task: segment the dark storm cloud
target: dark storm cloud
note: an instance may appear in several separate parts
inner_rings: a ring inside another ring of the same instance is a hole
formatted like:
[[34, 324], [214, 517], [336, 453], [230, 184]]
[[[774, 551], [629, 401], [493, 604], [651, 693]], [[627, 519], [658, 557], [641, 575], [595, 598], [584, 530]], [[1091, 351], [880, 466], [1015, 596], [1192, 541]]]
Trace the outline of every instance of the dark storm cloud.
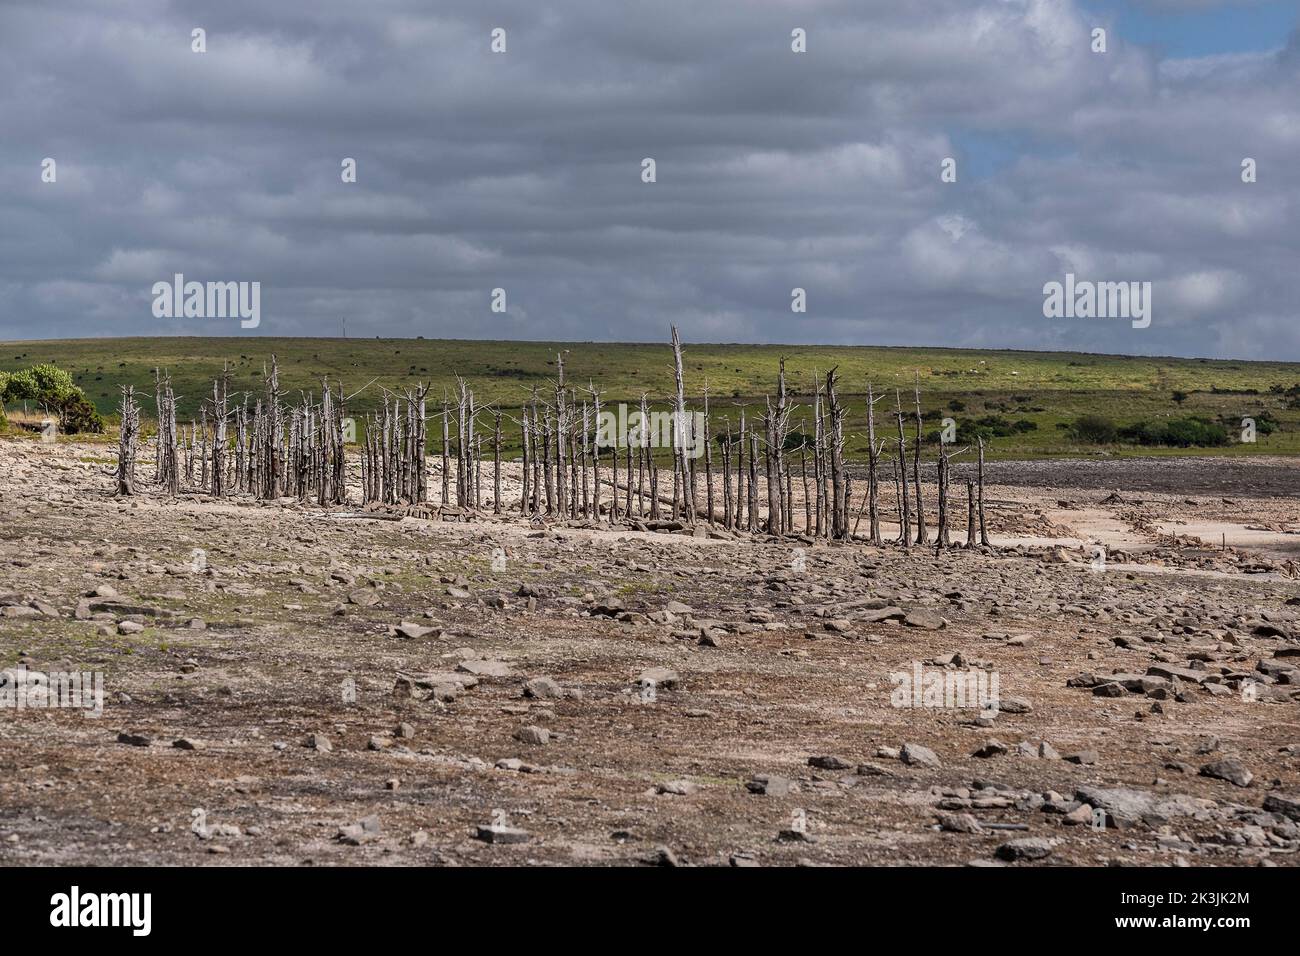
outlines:
[[[349, 334], [659, 340], [670, 320], [696, 341], [798, 341], [1034, 348], [1300, 358], [1296, 276], [1300, 66], [1295, 35], [1266, 52], [1167, 61], [1111, 31], [1106, 55], [1089, 52], [1091, 27], [1112, 25], [1066, 0], [925, 0], [915, 3], [736, 0], [732, 2], [424, 2], [202, 3], [116, 0], [0, 5], [0, 338], [141, 334], [337, 334], [346, 318]], [[1090, 279], [1152, 281], [1156, 291], [1151, 329], [1114, 321], [1044, 319], [1042, 286], [1069, 271]], [[221, 320], [155, 320], [150, 287], [179, 271], [194, 280], [261, 281], [263, 322], [253, 333]], [[1239, 163], [1247, 155], [1259, 161], [1259, 183], [1242, 184]], [[957, 157], [959, 183], [939, 183], [939, 162]], [[492, 288], [507, 289], [509, 314], [488, 311]], [[790, 290], [807, 289], [809, 313], [790, 313]], [[489, 52], [491, 28], [507, 29], [508, 53]], [[343, 156], [358, 160], [358, 183], [339, 181]], [[792, 28], [808, 30], [808, 53], [790, 52]], [[658, 183], [640, 182], [640, 161], [656, 158]], [[58, 183], [41, 183], [40, 161], [58, 161]], [[206, 29], [208, 53], [190, 52], [192, 28]], [[1015, 144], [1001, 162], [984, 162], [995, 142]]]

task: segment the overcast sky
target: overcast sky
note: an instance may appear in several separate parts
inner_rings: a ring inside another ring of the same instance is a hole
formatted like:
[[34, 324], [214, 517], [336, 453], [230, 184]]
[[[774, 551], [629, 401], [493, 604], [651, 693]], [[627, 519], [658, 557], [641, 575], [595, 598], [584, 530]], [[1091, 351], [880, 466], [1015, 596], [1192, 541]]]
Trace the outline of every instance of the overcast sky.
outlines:
[[[1300, 360], [1300, 41], [1295, 3], [1199, 0], [688, 0], [438, 0], [220, 0], [0, 0], [0, 339], [172, 334], [329, 335], [394, 336], [660, 341], [675, 321], [688, 341], [879, 344], [1048, 349]], [[244, 331], [234, 319], [155, 319], [151, 286], [177, 273], [189, 280], [261, 282], [261, 326]], [[1043, 317], [1043, 285], [1070, 272], [1082, 280], [1153, 282], [1152, 323]], [[792, 288], [806, 289], [807, 313], [791, 312]], [[490, 311], [492, 289], [506, 289], [506, 314]], [[957, 183], [940, 182], [944, 158], [956, 159]], [[343, 158], [357, 159], [357, 183], [342, 182]], [[1107, 52], [1092, 53], [1094, 27], [1107, 29]], [[1243, 158], [1256, 160], [1258, 182], [1242, 183]], [[657, 183], [642, 183], [643, 158], [655, 158]], [[205, 29], [207, 53], [191, 52], [193, 28]], [[506, 30], [506, 53], [492, 53], [490, 32]], [[807, 53], [791, 51], [793, 29], [806, 30]], [[44, 158], [56, 160], [57, 182], [42, 182]]]

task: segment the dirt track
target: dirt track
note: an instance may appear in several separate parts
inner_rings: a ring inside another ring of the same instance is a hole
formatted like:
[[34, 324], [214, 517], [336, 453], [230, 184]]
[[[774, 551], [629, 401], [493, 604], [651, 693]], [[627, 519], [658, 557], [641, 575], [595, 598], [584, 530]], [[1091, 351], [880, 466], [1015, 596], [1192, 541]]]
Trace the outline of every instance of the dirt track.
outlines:
[[[348, 517], [297, 504], [111, 499], [99, 448], [0, 442], [0, 665], [103, 671], [107, 690], [102, 719], [66, 710], [0, 711], [0, 863], [24, 863], [731, 864], [1087, 863], [1291, 864], [1300, 845], [1300, 766], [1297, 583], [1282, 555], [1208, 549], [1171, 538], [1160, 522], [1224, 521], [1285, 531], [1296, 510], [1274, 490], [1298, 473], [1288, 465], [1209, 461], [1178, 465], [1202, 484], [1144, 499], [1103, 502], [1102, 487], [1126, 499], [1174, 470], [1109, 461], [1106, 469], [991, 465], [995, 543], [1024, 538], [1022, 548], [945, 552], [685, 536], [483, 521], [461, 524]], [[892, 706], [892, 676], [920, 665], [930, 674], [995, 673], [1003, 709], [992, 717], [973, 708]], [[1087, 515], [1114, 522], [1139, 545], [1095, 571], [1086, 551], [1028, 547], [1095, 535], [1070, 523]], [[528, 834], [528, 843], [498, 846], [476, 837], [495, 817]], [[1106, 830], [1089, 826], [1093, 806], [1108, 811]], [[1222, 779], [1249, 770], [1245, 787]], [[350, 827], [373, 815], [378, 830]]]

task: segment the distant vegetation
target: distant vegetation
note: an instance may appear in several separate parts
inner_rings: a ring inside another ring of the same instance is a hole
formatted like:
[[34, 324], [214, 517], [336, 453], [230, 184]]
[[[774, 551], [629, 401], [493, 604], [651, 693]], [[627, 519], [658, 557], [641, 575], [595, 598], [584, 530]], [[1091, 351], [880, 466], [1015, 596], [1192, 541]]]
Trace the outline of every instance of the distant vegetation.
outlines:
[[[784, 357], [794, 410], [789, 441], [812, 432], [812, 380], [837, 366], [846, 405], [846, 456], [861, 461], [866, 451], [865, 389], [869, 381], [875, 389], [878, 437], [895, 441], [895, 390], [899, 390], [910, 435], [913, 426], [912, 387], [919, 372], [925, 435], [937, 442], [944, 418], [954, 419], [959, 446], [984, 437], [990, 459], [1086, 455], [1239, 454], [1300, 454], [1300, 363], [1114, 356], [1088, 354], [910, 348], [704, 344], [692, 342], [686, 329], [685, 366], [687, 396], [697, 403], [707, 382], [713, 435], [738, 428], [738, 402], [761, 405], [765, 395], [774, 395], [776, 359]], [[637, 405], [644, 391], [653, 409], [664, 409], [674, 390], [671, 349], [664, 343], [559, 343], [457, 340], [234, 337], [215, 338], [159, 337], [0, 343], [0, 370], [20, 371], [47, 363], [67, 372], [100, 414], [114, 420], [121, 384], [133, 384], [140, 395], [146, 430], [151, 430], [154, 367], [171, 372], [183, 423], [197, 417], [200, 401], [211, 397], [212, 381], [229, 362], [232, 402], [262, 391], [263, 367], [275, 353], [285, 396], [320, 392], [322, 377], [346, 389], [348, 414], [361, 416], [378, 408], [384, 388], [396, 393], [419, 382], [430, 383], [434, 407], [462, 375], [479, 402], [515, 415], [535, 387], [547, 393], [561, 351], [570, 382], [599, 384], [605, 406]], [[1257, 442], [1239, 442], [1243, 416], [1256, 420]]]
[[[1076, 441], [1092, 444], [1112, 444], [1118, 442], [1149, 447], [1204, 448], [1224, 447], [1231, 443], [1229, 430], [1225, 424], [1200, 417], [1190, 417], [1158, 421], [1140, 421], [1124, 425], [1117, 425], [1107, 417], [1096, 414], [1080, 416], [1067, 430]], [[1257, 428], [1257, 435], [1263, 433]]]

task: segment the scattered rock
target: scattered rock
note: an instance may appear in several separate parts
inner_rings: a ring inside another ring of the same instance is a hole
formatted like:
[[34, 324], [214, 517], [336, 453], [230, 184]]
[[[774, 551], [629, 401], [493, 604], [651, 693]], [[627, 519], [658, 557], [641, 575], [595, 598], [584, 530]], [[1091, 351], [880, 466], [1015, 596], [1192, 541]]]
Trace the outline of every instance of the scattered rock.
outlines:
[[903, 625], [926, 630], [938, 630], [946, 627], [947, 621], [936, 612], [922, 609], [917, 609], [907, 613], [903, 619]]
[[679, 686], [680, 680], [678, 673], [674, 670], [664, 667], [653, 667], [643, 670], [638, 680], [638, 684], [642, 685], [651, 684], [661, 689], [674, 689]]
[[545, 745], [549, 743], [551, 738], [551, 734], [549, 730], [533, 725], [528, 725], [517, 730], [514, 735], [515, 739], [521, 742], [532, 745]]
[[783, 797], [789, 795], [794, 788], [794, 783], [788, 778], [775, 775], [757, 775], [746, 783], [746, 789], [750, 792], [756, 794], [777, 797]]
[[905, 764], [925, 767], [938, 770], [942, 765], [940, 759], [930, 748], [914, 743], [905, 743], [900, 752], [900, 758]]
[[1199, 769], [1200, 775], [1205, 777], [1224, 780], [1238, 787], [1248, 787], [1254, 777], [1253, 773], [1244, 766], [1238, 759], [1226, 758], [1206, 764]]
[[954, 832], [972, 834], [984, 833], [984, 828], [970, 813], [938, 813], [937, 818], [940, 829], [947, 832]]
[[846, 770], [852, 768], [853, 764], [837, 756], [829, 755], [817, 756], [808, 758], [808, 765], [819, 769], [830, 770]]
[[381, 826], [377, 815], [370, 815], [353, 824], [345, 826], [339, 828], [336, 839], [340, 842], [348, 845], [357, 846], [372, 842], [378, 839], [381, 833]]
[[996, 850], [996, 856], [1000, 859], [1012, 862], [1041, 860], [1051, 855], [1053, 848], [1053, 842], [1044, 838], [1023, 838], [1009, 841], [998, 846]]
[[526, 697], [537, 699], [552, 699], [564, 697], [564, 691], [557, 682], [548, 677], [539, 677], [528, 681], [524, 686], [523, 692]]

